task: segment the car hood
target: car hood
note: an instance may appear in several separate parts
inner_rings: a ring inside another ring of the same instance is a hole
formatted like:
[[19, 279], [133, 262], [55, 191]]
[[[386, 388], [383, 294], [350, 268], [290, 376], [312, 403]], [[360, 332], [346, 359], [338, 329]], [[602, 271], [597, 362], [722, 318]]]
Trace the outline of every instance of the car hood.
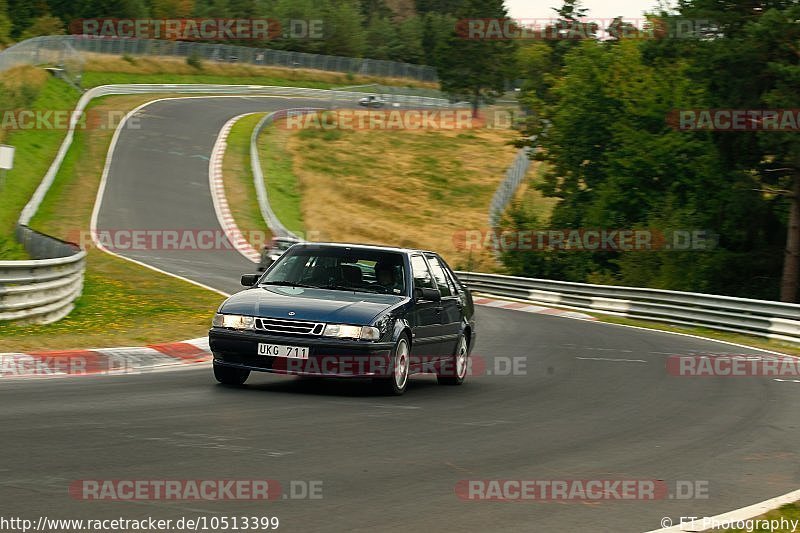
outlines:
[[[368, 325], [377, 315], [408, 298], [402, 296], [353, 292], [310, 288], [299, 288], [276, 286], [264, 286], [246, 290], [232, 296], [224, 302], [220, 309], [221, 313], [251, 316], [281, 318], [331, 323], [342, 323], [358, 325]], [[289, 315], [290, 311], [296, 314]]]

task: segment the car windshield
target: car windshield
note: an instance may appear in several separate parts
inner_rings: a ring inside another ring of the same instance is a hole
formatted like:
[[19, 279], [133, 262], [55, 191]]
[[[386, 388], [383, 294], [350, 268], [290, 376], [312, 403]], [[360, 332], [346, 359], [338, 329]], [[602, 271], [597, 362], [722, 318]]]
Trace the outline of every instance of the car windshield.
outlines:
[[321, 288], [335, 290], [400, 295], [406, 294], [404, 261], [402, 253], [378, 250], [338, 247], [303, 246], [292, 250], [283, 255], [261, 280], [260, 285], [277, 285]]

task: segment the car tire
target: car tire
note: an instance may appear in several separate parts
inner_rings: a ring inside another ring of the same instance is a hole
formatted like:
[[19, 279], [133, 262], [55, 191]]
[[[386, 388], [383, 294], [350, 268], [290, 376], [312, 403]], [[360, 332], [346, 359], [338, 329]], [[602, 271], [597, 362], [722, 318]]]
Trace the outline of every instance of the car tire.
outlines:
[[455, 351], [451, 358], [445, 361], [444, 367], [440, 367], [437, 373], [437, 380], [440, 385], [455, 386], [462, 385], [467, 373], [469, 361], [469, 351], [467, 342], [463, 333], [459, 338]]
[[410, 373], [410, 343], [407, 336], [403, 333], [396, 343], [392, 351], [389, 369], [390, 377], [386, 378], [377, 379], [376, 383], [384, 394], [391, 395], [402, 395], [406, 390]]
[[243, 385], [250, 375], [250, 370], [236, 368], [214, 363], [213, 367], [215, 380], [224, 385], [237, 386]]

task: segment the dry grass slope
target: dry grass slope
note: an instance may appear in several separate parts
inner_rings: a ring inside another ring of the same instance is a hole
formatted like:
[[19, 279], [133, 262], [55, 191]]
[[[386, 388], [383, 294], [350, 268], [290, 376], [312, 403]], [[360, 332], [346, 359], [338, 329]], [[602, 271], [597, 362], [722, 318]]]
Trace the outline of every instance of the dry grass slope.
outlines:
[[375, 243], [434, 249], [442, 253], [454, 267], [495, 270], [499, 267], [489, 252], [468, 253], [456, 246], [454, 236], [466, 230], [486, 228], [489, 202], [517, 151], [509, 144], [517, 135], [513, 130], [417, 130], [383, 131], [303, 130], [290, 136], [288, 147], [293, 159], [293, 169], [302, 190], [302, 210], [307, 230], [321, 232], [324, 240]]

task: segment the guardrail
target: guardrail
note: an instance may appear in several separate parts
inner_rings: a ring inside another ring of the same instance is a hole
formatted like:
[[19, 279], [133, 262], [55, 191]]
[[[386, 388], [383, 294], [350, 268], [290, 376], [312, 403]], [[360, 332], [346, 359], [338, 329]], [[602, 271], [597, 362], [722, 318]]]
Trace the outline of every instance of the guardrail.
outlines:
[[793, 304], [705, 294], [652, 289], [588, 284], [468, 272], [458, 272], [459, 278], [474, 291], [517, 299], [534, 304], [580, 310], [687, 326], [698, 326], [724, 331], [754, 335], [794, 343], [800, 343], [800, 304]]
[[277, 237], [288, 237], [301, 238], [284, 226], [272, 209], [269, 201], [260, 159], [258, 147], [258, 139], [265, 127], [271, 124], [275, 120], [296, 113], [310, 112], [320, 110], [317, 108], [297, 108], [299, 109], [283, 110], [270, 113], [262, 118], [252, 132], [250, 142], [250, 153], [251, 169], [260, 209], [263, 218], [273, 235]]
[[30, 256], [36, 258], [28, 261], [0, 261], [0, 321], [22, 321], [36, 323], [51, 323], [59, 320], [67, 315], [73, 310], [75, 301], [82, 293], [86, 252], [81, 250], [77, 245], [61, 241], [35, 231], [25, 226], [17, 225], [16, 238], [24, 245]]

